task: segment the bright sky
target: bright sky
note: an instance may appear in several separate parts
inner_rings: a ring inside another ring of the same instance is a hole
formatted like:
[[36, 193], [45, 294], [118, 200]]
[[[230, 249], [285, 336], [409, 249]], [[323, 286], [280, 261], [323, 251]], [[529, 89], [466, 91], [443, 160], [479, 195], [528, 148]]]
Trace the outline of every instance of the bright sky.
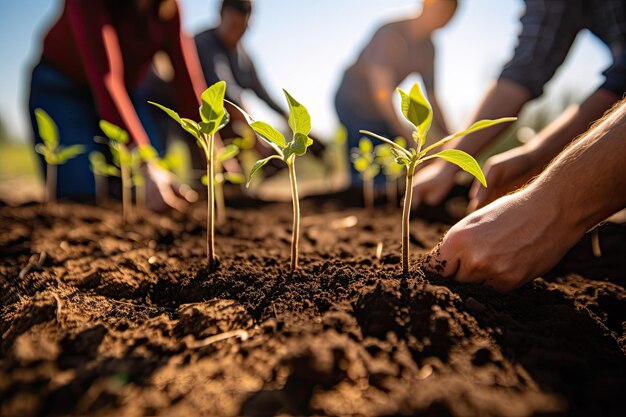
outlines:
[[[337, 122], [333, 102], [334, 93], [343, 71], [353, 60], [377, 27], [387, 20], [416, 12], [421, 2], [417, 0], [256, 0], [255, 13], [244, 42], [253, 57], [269, 91], [279, 100], [283, 100], [280, 88], [286, 88], [310, 110], [315, 131], [329, 136], [336, 130]], [[460, 128], [481, 97], [488, 82], [496, 76], [512, 52], [519, 27], [518, 18], [523, 9], [523, 0], [462, 0], [458, 13], [450, 24], [435, 35], [435, 43], [438, 48], [437, 74], [440, 99], [452, 128]], [[0, 8], [0, 116], [17, 136], [27, 136], [29, 131], [25, 110], [31, 68], [38, 58], [43, 35], [56, 16], [62, 0], [1, 0]], [[547, 89], [547, 97], [560, 97], [563, 91], [573, 91], [578, 97], [590, 91], [602, 81], [601, 71], [610, 64], [610, 52], [588, 32], [583, 32], [577, 39], [567, 60]], [[195, 32], [214, 25], [218, 18], [219, 0], [180, 0], [186, 30]], [[258, 118], [274, 123], [271, 111], [252, 99], [246, 103]]]

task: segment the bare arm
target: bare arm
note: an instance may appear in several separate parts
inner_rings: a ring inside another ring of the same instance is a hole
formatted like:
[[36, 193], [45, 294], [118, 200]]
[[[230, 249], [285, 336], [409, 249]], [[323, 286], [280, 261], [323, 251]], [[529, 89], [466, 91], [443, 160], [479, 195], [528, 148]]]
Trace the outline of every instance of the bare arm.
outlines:
[[485, 188], [475, 183], [470, 194], [472, 198], [471, 207], [475, 209], [486, 204], [524, 184], [534, 176], [539, 174], [544, 167], [573, 140], [588, 129], [591, 124], [602, 116], [619, 98], [616, 94], [605, 89], [599, 89], [590, 96], [580, 106], [571, 106], [559, 117], [551, 123], [527, 144], [491, 158], [486, 162], [485, 167], [486, 176], [489, 187]]
[[446, 263], [444, 274], [466, 282], [485, 282], [502, 291], [514, 289], [550, 270], [587, 230], [626, 205], [626, 105], [623, 100], [619, 106], [558, 156], [539, 177], [526, 188], [502, 198], [469, 215], [450, 230], [443, 240], [439, 249], [440, 259]]

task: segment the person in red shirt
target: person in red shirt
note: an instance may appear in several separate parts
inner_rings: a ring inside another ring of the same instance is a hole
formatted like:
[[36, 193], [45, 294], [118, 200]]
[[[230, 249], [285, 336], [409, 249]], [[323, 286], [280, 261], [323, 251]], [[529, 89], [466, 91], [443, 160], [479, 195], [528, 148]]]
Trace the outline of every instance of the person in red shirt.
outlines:
[[[102, 135], [98, 122], [103, 119], [120, 126], [128, 131], [135, 145], [151, 144], [161, 153], [164, 149], [164, 144], [151, 124], [146, 104], [134, 91], [148, 70], [156, 52], [163, 51], [168, 55], [174, 68], [175, 98], [182, 117], [197, 118], [200, 94], [206, 87], [193, 41], [182, 32], [178, 3], [174, 0], [65, 0], [61, 14], [45, 37], [40, 61], [35, 67], [32, 74], [29, 107], [36, 142], [41, 142], [34, 118], [34, 110], [41, 107], [49, 114], [58, 126], [60, 141], [63, 145], [82, 144], [89, 148], [86, 153], [58, 167], [57, 197], [78, 200], [92, 200], [95, 195], [95, 183], [89, 167], [88, 153], [93, 150], [103, 150], [103, 145], [94, 142], [94, 136]], [[163, 208], [162, 202], [180, 209], [181, 201], [176, 198], [165, 175], [153, 164], [148, 164], [147, 171], [152, 192], [148, 195], [152, 208]]]

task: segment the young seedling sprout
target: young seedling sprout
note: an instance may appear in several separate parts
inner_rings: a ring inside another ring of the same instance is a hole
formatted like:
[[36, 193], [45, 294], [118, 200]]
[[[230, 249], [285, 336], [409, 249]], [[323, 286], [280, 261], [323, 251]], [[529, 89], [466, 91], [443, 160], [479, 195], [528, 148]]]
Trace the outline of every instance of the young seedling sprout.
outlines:
[[483, 186], [487, 186], [483, 172], [474, 158], [461, 150], [453, 149], [446, 149], [434, 154], [428, 153], [454, 139], [482, 129], [502, 123], [516, 121], [515, 117], [502, 118], [494, 120], [482, 120], [474, 123], [466, 130], [450, 135], [423, 149], [432, 120], [432, 108], [416, 82], [408, 93], [398, 88], [401, 99], [401, 107], [403, 115], [417, 129], [412, 133], [416, 144], [415, 148], [403, 146], [389, 139], [368, 131], [362, 130], [360, 132], [381, 140], [389, 145], [397, 163], [406, 167], [406, 184], [402, 223], [402, 268], [405, 275], [409, 270], [409, 223], [413, 186], [413, 179], [417, 166], [429, 159], [439, 158], [455, 164], [478, 179]]
[[116, 177], [120, 177], [120, 170], [115, 166], [107, 163], [105, 155], [102, 152], [94, 151], [89, 154], [89, 158], [91, 165], [91, 169], [94, 174], [96, 189], [96, 203], [101, 204], [107, 199], [108, 193], [108, 183], [107, 178], [112, 176]]
[[376, 161], [373, 144], [368, 138], [364, 137], [359, 140], [358, 148], [352, 148], [352, 156], [354, 168], [358, 171], [362, 180], [363, 190], [362, 188], [363, 196], [364, 206], [369, 209], [373, 208], [374, 204], [374, 178], [380, 173], [380, 166]]
[[[376, 156], [376, 159], [382, 168], [382, 172], [385, 178], [385, 186], [387, 197], [388, 206], [391, 208], [397, 208], [398, 179], [404, 174], [405, 166], [396, 162], [396, 159], [391, 150], [391, 145], [384, 143], [376, 146], [374, 152]], [[406, 142], [404, 138], [397, 136], [394, 141], [402, 147], [406, 147]]]
[[109, 147], [113, 158], [113, 162], [120, 170], [120, 174], [122, 185], [123, 224], [127, 224], [130, 220], [132, 207], [132, 165], [133, 159], [130, 151], [127, 145], [130, 139], [128, 132], [121, 128], [105, 120], [101, 120], [99, 124], [100, 128], [107, 138]]
[[201, 121], [197, 122], [190, 119], [180, 117], [176, 112], [157, 103], [149, 102], [162, 110], [180, 124], [182, 128], [196, 138], [198, 146], [203, 150], [207, 160], [207, 182], [208, 200], [207, 207], [208, 211], [207, 220], [207, 255], [209, 268], [213, 269], [216, 265], [217, 260], [215, 255], [214, 238], [215, 214], [215, 156], [214, 145], [216, 133], [228, 123], [230, 117], [224, 107], [224, 98], [226, 86], [225, 81], [219, 81], [208, 88], [201, 94], [201, 106], [199, 110]]
[[293, 133], [292, 138], [288, 141], [283, 134], [265, 122], [256, 121], [243, 110], [234, 104], [229, 102], [243, 114], [257, 136], [273, 148], [276, 154], [257, 161], [250, 172], [247, 185], [255, 174], [272, 159], [282, 160], [288, 167], [291, 188], [293, 208], [293, 222], [291, 246], [291, 259], [290, 266], [292, 273], [298, 268], [298, 249], [300, 218], [300, 210], [295, 167], [296, 157], [304, 155], [308, 147], [314, 142], [309, 136], [311, 129], [311, 123], [310, 116], [306, 108], [292, 97], [287, 91], [283, 89], [289, 108], [288, 124]]
[[[225, 182], [229, 182], [233, 184], [242, 184], [245, 182], [245, 178], [243, 174], [236, 172], [223, 172], [223, 162], [227, 160], [235, 157], [239, 154], [240, 148], [233, 143], [223, 147], [216, 152], [216, 172], [214, 180], [216, 207], [216, 223], [219, 225], [225, 224], [226, 220], [225, 202], [224, 195], [223, 186]], [[201, 178], [202, 183], [206, 186], [208, 181], [206, 175]]]
[[85, 152], [85, 147], [82, 145], [72, 145], [65, 147], [59, 145], [59, 138], [57, 126], [49, 115], [42, 109], [39, 108], [34, 110], [37, 123], [38, 131], [43, 143], [37, 144], [34, 150], [44, 156], [47, 165], [45, 192], [44, 201], [49, 203], [56, 201], [56, 183], [57, 165], [61, 165], [73, 158]]

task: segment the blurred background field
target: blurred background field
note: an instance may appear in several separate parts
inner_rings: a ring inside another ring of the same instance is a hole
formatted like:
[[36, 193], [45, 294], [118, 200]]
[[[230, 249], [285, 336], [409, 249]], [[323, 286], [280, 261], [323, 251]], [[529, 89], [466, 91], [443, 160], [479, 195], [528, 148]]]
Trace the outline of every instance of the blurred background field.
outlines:
[[[414, 0], [356, 0], [301, 2], [282, 0], [257, 0], [250, 28], [243, 41], [257, 62], [258, 69], [272, 95], [280, 100], [280, 88], [287, 88], [310, 108], [314, 129], [323, 141], [331, 141], [338, 127], [333, 102], [333, 97], [343, 71], [354, 59], [363, 45], [382, 22], [418, 11], [420, 1]], [[21, 201], [40, 198], [42, 191], [40, 169], [31, 147], [31, 134], [26, 115], [26, 100], [31, 69], [38, 59], [42, 37], [56, 17], [62, 4], [61, 0], [3, 0], [0, 4], [0, 54], [3, 58], [0, 67], [0, 198]], [[460, 129], [481, 97], [489, 81], [495, 77], [513, 49], [519, 28], [518, 18], [523, 9], [522, 0], [473, 0], [462, 1], [458, 12], [450, 24], [435, 35], [438, 50], [436, 74], [441, 103], [452, 129]], [[570, 103], [578, 101], [598, 86], [602, 79], [601, 73], [610, 63], [610, 52], [586, 30], [578, 36], [567, 60], [546, 88], [546, 95], [528, 106], [515, 130], [487, 153], [491, 154], [518, 144], [518, 137], [527, 138], [533, 131], [519, 128], [525, 126], [537, 130]], [[216, 24], [218, 18], [219, 0], [180, 0], [184, 27], [192, 34]], [[243, 96], [251, 112], [261, 119], [280, 126], [281, 122], [256, 97]], [[419, 81], [419, 77], [408, 77], [403, 86]]]

